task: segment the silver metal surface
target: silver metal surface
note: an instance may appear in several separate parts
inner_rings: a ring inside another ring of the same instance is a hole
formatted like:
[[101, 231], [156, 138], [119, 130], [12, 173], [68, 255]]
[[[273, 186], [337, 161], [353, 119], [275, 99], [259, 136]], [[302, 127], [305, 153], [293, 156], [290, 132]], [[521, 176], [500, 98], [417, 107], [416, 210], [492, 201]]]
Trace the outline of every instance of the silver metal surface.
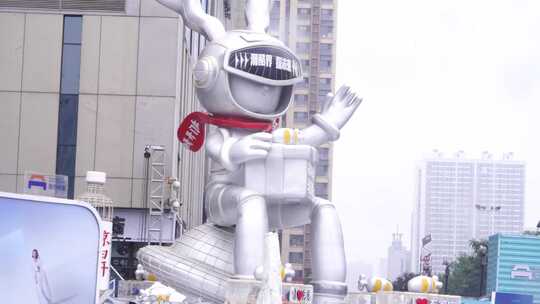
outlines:
[[161, 4], [171, 9], [181, 15], [186, 26], [202, 34], [206, 39], [211, 41], [217, 39], [225, 33], [224, 27], [218, 19], [205, 13], [199, 0], [156, 0]]
[[248, 29], [253, 31], [260, 32], [266, 32], [268, 28], [270, 22], [269, 15], [270, 17], [271, 1], [269, 0], [247, 0], [245, 9], [245, 13], [247, 22]]
[[[220, 254], [230, 257], [230, 252], [213, 253], [212, 244], [195, 258], [184, 259], [184, 255], [193, 253], [194, 249], [187, 249], [193, 234], [203, 231], [187, 232], [171, 250], [149, 247], [142, 249], [139, 255], [148, 270], [154, 269], [182, 291], [204, 294], [209, 299], [222, 301], [223, 290], [220, 281], [224, 276], [233, 274], [239, 277], [252, 277], [257, 267], [263, 264], [264, 237], [269, 228], [286, 228], [312, 223], [313, 282], [315, 294], [320, 296], [320, 301], [315, 298], [314, 303], [321, 303], [328, 299], [338, 302], [344, 299], [347, 289], [345, 283], [346, 267], [342, 231], [335, 207], [328, 201], [314, 197], [314, 183], [313, 172], [317, 160], [309, 152], [320, 145], [338, 139], [340, 130], [355, 112], [361, 101], [348, 87], [342, 87], [307, 129], [299, 130], [281, 128], [268, 133], [250, 129], [217, 127], [210, 128], [205, 146], [207, 154], [212, 160], [208, 185], [205, 194], [205, 207], [209, 221], [224, 226], [237, 226], [234, 238], [234, 269], [225, 272], [208, 265], [207, 258], [221, 259]], [[194, 70], [198, 99], [208, 112], [237, 118], [271, 121], [283, 115], [290, 105], [293, 85], [302, 74], [297, 65], [298, 58], [280, 41], [265, 33], [269, 20], [270, 1], [266, 0], [248, 0], [246, 6], [247, 30], [224, 32], [223, 27], [216, 25], [216, 20], [204, 14], [197, 0], [157, 0], [181, 14], [188, 27], [203, 34], [211, 40], [202, 52]], [[205, 237], [211, 244], [220, 234], [205, 224]], [[209, 244], [196, 240], [195, 244]]]
[[[224, 66], [226, 56], [230, 51], [255, 46], [268, 46], [283, 49], [293, 54], [282, 42], [273, 37], [263, 34], [246, 31], [236, 30], [227, 33], [215, 41], [210, 42], [201, 53], [199, 61], [203, 60], [206, 62], [197, 65], [205, 67], [209, 74], [208, 76], [198, 76], [199, 80], [204, 77], [212, 80], [201, 83], [197, 89], [197, 94], [201, 103], [208, 112], [215, 114], [238, 116], [244, 116], [266, 120], [271, 120], [281, 116], [286, 112], [291, 102], [293, 84], [297, 81], [283, 82], [284, 86], [273, 86], [269, 84], [255, 81], [256, 77], [242, 77], [236, 74], [229, 73]], [[268, 93], [262, 91], [266, 86]], [[271, 104], [275, 107], [265, 107]], [[207, 58], [214, 58], [213, 61]]]
[[340, 222], [334, 205], [328, 201], [323, 199], [317, 198], [315, 201], [316, 204], [311, 216], [312, 257], [313, 261], [312, 266], [312, 283], [315, 293], [324, 293], [340, 295], [344, 297], [347, 293], [347, 285], [345, 284], [346, 274], [346, 262], [344, 248], [343, 236]]
[[256, 268], [261, 265], [263, 260], [264, 238], [268, 230], [268, 218], [265, 200], [262, 195], [242, 187], [215, 184], [208, 189], [209, 199], [205, 205], [209, 206], [207, 214], [209, 221], [226, 226], [236, 225], [235, 231], [236, 235], [234, 245], [234, 272], [237, 277], [249, 278], [253, 278]]
[[226, 280], [233, 276], [233, 249], [234, 235], [232, 231], [224, 228], [220, 228], [212, 224], [205, 224], [187, 231], [172, 247], [148, 246], [140, 249], [137, 254], [138, 260], [149, 273], [155, 274], [161, 282], [176, 289], [193, 300], [199, 298], [215, 303], [224, 303]]

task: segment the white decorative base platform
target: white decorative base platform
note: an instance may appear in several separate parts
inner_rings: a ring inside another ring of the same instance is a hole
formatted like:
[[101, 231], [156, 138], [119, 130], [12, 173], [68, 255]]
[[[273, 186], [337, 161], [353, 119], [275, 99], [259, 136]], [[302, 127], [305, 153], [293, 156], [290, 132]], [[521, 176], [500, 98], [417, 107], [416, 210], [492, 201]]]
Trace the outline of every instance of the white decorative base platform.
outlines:
[[[260, 282], [255, 280], [228, 279], [226, 285], [225, 304], [256, 304], [257, 299], [257, 295], [260, 289]], [[309, 285], [289, 283], [283, 283], [282, 289], [283, 293], [282, 299], [284, 304], [313, 304], [313, 287]]]
[[410, 293], [411, 292], [381, 292], [377, 293], [359, 292], [353, 292], [348, 294], [346, 301], [347, 304], [461, 304], [461, 296], [455, 296], [436, 294]]

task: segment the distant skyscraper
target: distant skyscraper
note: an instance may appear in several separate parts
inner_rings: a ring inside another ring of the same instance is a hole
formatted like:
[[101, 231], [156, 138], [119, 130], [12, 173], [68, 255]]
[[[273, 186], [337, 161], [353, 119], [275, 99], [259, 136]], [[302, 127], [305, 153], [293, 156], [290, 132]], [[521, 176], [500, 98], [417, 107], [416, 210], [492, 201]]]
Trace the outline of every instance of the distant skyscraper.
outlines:
[[393, 234], [393, 238], [392, 245], [388, 248], [387, 269], [387, 279], [394, 280], [402, 274], [410, 271], [410, 252], [403, 246], [402, 241], [402, 234], [397, 232]]
[[[430, 253], [433, 274], [444, 272], [444, 259], [453, 260], [461, 253], [470, 253], [469, 239], [486, 239], [490, 235], [496, 233], [519, 233], [523, 230], [524, 212], [525, 162], [512, 160], [512, 153], [504, 154], [503, 160], [494, 160], [491, 154], [484, 152], [481, 159], [465, 159], [460, 152], [450, 158], [444, 158], [436, 151], [434, 157], [423, 160], [419, 165], [416, 172], [417, 186], [417, 198], [412, 216], [411, 258], [413, 271], [421, 271], [421, 257]], [[423, 239], [426, 245], [423, 251]]]
[[[269, 33], [285, 43], [301, 58], [304, 81], [296, 86], [293, 97], [294, 102], [283, 120], [286, 126], [300, 129], [310, 124], [311, 116], [320, 111], [322, 105], [326, 100], [328, 93], [334, 91], [335, 59], [335, 26], [337, 6], [337, 0], [272, 0], [272, 7]], [[282, 236], [282, 261], [291, 263], [296, 271], [295, 281], [309, 281], [311, 276], [310, 226], [308, 226], [284, 230]], [[331, 144], [325, 144], [319, 147], [319, 160], [316, 170], [315, 194], [319, 197], [330, 199], [331, 191], [332, 153]]]

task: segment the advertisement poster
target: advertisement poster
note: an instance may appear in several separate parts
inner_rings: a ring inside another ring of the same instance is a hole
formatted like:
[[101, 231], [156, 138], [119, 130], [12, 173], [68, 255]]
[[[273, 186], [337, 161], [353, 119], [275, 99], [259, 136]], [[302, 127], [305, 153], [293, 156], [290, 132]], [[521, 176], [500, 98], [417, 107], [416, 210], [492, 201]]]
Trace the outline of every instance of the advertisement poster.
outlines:
[[98, 257], [100, 230], [97, 214], [85, 204], [56, 198], [0, 193], [0, 291], [3, 303], [47, 304], [60, 303], [96, 303]]

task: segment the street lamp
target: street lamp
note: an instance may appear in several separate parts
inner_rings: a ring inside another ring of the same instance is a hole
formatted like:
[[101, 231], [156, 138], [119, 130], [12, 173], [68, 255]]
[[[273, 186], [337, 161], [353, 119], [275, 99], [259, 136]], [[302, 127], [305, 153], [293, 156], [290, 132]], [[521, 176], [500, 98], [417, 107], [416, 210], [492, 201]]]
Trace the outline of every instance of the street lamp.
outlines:
[[486, 269], [487, 262], [487, 258], [488, 246], [483, 244], [481, 244], [478, 251], [478, 255], [480, 256], [481, 260], [481, 267], [480, 280], [480, 284], [479, 297], [483, 296], [484, 290], [483, 286], [484, 284], [485, 278], [484, 274]]
[[495, 219], [494, 217], [496, 212], [499, 212], [502, 208], [500, 205], [496, 206], [491, 205], [491, 206], [476, 204], [475, 206], [477, 210], [481, 211], [485, 211], [490, 214], [490, 231], [489, 236], [494, 234], [495, 233], [494, 228], [494, 223]]
[[444, 289], [444, 293], [447, 294], [448, 292], [448, 282], [449, 278], [450, 266], [452, 263], [448, 261], [446, 257], [445, 257], [442, 264], [445, 266], [445, 274]]

